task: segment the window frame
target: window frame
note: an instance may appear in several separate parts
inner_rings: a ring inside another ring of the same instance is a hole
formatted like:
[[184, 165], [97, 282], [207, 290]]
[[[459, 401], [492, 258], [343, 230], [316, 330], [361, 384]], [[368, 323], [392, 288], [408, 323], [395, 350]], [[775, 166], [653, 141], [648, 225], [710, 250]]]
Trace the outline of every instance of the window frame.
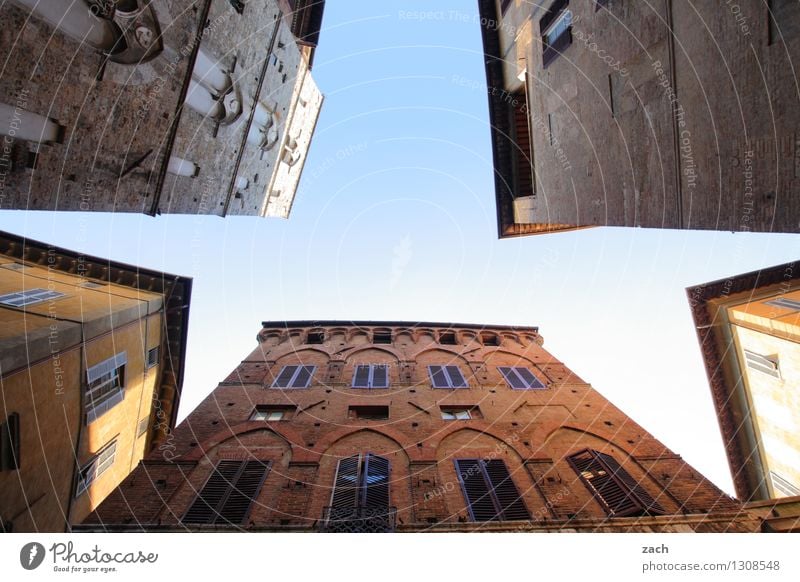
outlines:
[[[291, 414], [297, 407], [278, 405], [256, 405], [252, 411], [248, 419], [249, 421], [270, 422], [281, 422], [290, 420]], [[268, 418], [268, 417], [276, 414], [280, 414], [280, 417], [276, 418]], [[267, 417], [259, 417], [263, 415]]]
[[[86, 369], [86, 384], [83, 391], [84, 405], [84, 410], [86, 417], [86, 425], [90, 424], [124, 400], [125, 396], [126, 380], [127, 353], [123, 351]], [[96, 400], [95, 394], [99, 394]]]
[[[281, 389], [306, 389], [311, 385], [317, 368], [316, 366], [310, 366], [302, 364], [283, 365], [281, 370], [275, 377], [270, 387], [270, 388]], [[295, 369], [286, 386], [280, 386], [278, 383], [283, 375], [285, 370], [293, 367]], [[294, 385], [300, 374], [303, 369], [310, 369], [309, 375], [305, 384], [301, 386], [296, 386]]]
[[[47, 301], [60, 299], [66, 297], [66, 293], [48, 289], [38, 288], [34, 288], [0, 295], [0, 304], [10, 307], [21, 308]], [[18, 298], [10, 299], [14, 296], [19, 296]]]
[[160, 346], [155, 346], [155, 347], [148, 349], [146, 355], [146, 369], [150, 369], [159, 365], [160, 361]]
[[756, 371], [777, 379], [782, 379], [778, 357], [766, 356], [748, 349], [742, 348], [745, 362], [745, 367], [751, 370]]
[[[365, 420], [378, 421], [389, 420], [390, 416], [390, 407], [387, 405], [348, 405], [348, 418], [359, 420]], [[381, 413], [385, 410], [385, 416], [377, 417], [377, 414], [370, 415], [367, 409], [371, 409], [376, 412], [379, 408]], [[366, 414], [366, 416], [361, 416], [360, 412]], [[369, 416], [376, 416], [372, 418]]]
[[[385, 363], [383, 364], [354, 364], [353, 374], [350, 387], [356, 389], [388, 389], [390, 386], [390, 365]], [[385, 368], [385, 385], [375, 386], [374, 383], [375, 370], [380, 367]], [[359, 373], [359, 369], [364, 367], [369, 367], [369, 369], [366, 386], [362, 385], [356, 385], [356, 380]]]
[[[468, 458], [453, 460], [462, 492], [471, 521], [479, 523], [493, 521], [526, 521], [531, 519], [531, 515], [525, 503], [523, 495], [511, 476], [511, 473], [502, 459], [483, 459]], [[477, 506], [480, 501], [484, 503], [488, 500], [493, 506], [494, 515], [488, 519], [478, 518], [476, 512], [480, 510]], [[465, 479], [465, 472], [468, 478], [477, 473], [482, 479], [482, 483], [467, 483]], [[474, 473], [471, 469], [462, 470], [462, 465], [473, 464], [478, 468]], [[482, 484], [486, 492], [473, 499], [473, 497], [482, 491], [475, 491], [476, 485], [479, 489]], [[506, 502], [501, 501], [501, 495]], [[508, 499], [510, 493], [512, 498]], [[513, 488], [513, 494], [510, 489]]]
[[[329, 502], [329, 506], [333, 508], [359, 508], [376, 507], [389, 509], [391, 505], [391, 461], [387, 458], [371, 453], [360, 453], [339, 459], [334, 477], [334, 481]], [[380, 482], [376, 481], [370, 482], [370, 462], [374, 466], [376, 462], [385, 463], [386, 471]], [[355, 476], [352, 485], [346, 486], [344, 482], [349, 480], [343, 471], [348, 471], [346, 463], [352, 462], [356, 459]], [[379, 488], [385, 488], [385, 492], [379, 492], [379, 496], [386, 498], [386, 503], [371, 504], [370, 493]], [[351, 503], [347, 498], [353, 493]]]
[[[471, 420], [475, 418], [473, 414], [475, 407], [463, 406], [440, 406], [440, 411], [442, 420], [450, 421], [459, 420]], [[466, 418], [459, 418], [458, 414], [466, 413]], [[449, 418], [444, 415], [450, 415]]]
[[773, 299], [764, 302], [765, 305], [776, 306], [785, 309], [796, 311], [800, 311], [800, 300], [789, 299], [784, 297], [781, 297]]
[[[548, 390], [547, 385], [539, 379], [539, 378], [528, 366], [498, 366], [497, 368], [507, 385], [514, 390]], [[527, 380], [516, 370], [521, 369], [526, 370], [531, 376], [536, 384], [533, 384]], [[515, 387], [511, 379], [504, 370], [508, 370], [508, 374], [513, 374], [525, 387]]]
[[[428, 374], [432, 388], [437, 389], [469, 389], [469, 383], [458, 365], [440, 365], [427, 365]], [[463, 384], [456, 386], [450, 371], [448, 368], [455, 368], [461, 377]], [[445, 380], [447, 381], [447, 385], [437, 385], [436, 376], [433, 368], [439, 368], [439, 373], [443, 375]]]
[[117, 436], [97, 452], [92, 457], [89, 461], [79, 468], [77, 476], [76, 492], [75, 497], [78, 498], [91, 488], [91, 485], [105, 473], [110, 468], [114, 465], [116, 457], [117, 447]]
[[[545, 69], [561, 55], [566, 48], [572, 44], [572, 24], [575, 16], [569, 8], [569, 0], [554, 0], [548, 10], [542, 17], [539, 22], [540, 26], [540, 33], [543, 50], [542, 54], [543, 68]], [[561, 22], [568, 18], [569, 22], [560, 34], [548, 42], [547, 38], [558, 26]]]

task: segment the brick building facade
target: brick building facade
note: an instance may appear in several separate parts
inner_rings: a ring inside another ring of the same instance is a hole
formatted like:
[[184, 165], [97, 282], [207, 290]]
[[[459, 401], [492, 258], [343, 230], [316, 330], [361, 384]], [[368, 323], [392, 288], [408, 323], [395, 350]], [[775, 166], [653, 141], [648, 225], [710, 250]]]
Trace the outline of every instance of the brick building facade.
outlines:
[[800, 100], [791, 64], [800, 59], [800, 5], [792, 0], [744, 0], [722, 3], [710, 0], [689, 3], [670, 0], [652, 3], [623, 0], [479, 0], [489, 97], [499, 237], [555, 232], [593, 226], [612, 226], [795, 233], [800, 231], [800, 134]]
[[0, 47], [8, 59], [0, 79], [0, 209], [51, 210], [270, 216], [288, 217], [323, 100], [310, 74], [310, 63], [318, 39], [324, 3], [269, 0], [233, 2], [226, 0], [178, 0], [147, 2], [140, 0], [79, 0], [67, 3], [15, 0], [0, 5], [0, 18], [6, 24], [0, 32]]
[[617, 408], [544, 349], [537, 328], [433, 323], [311, 321], [264, 322], [256, 348], [78, 529], [91, 531], [239, 529], [269, 531], [758, 531], [760, 522]]

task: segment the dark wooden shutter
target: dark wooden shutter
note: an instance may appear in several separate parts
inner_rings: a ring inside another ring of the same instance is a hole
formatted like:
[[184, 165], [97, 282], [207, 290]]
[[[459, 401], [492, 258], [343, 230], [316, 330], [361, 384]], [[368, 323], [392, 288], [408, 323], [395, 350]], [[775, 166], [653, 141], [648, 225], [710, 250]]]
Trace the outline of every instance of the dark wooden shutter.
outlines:
[[516, 367], [515, 370], [524, 381], [526, 383], [528, 388], [535, 389], [540, 389], [545, 387], [528, 368], [524, 367]]
[[235, 485], [231, 489], [219, 512], [219, 517], [216, 522], [226, 521], [235, 524], [243, 523], [249, 514], [252, 503], [256, 498], [266, 475], [269, 464], [261, 461], [246, 461], [240, 471]]
[[270, 462], [255, 461], [220, 461], [183, 519], [183, 523], [198, 523], [202, 524], [225, 523], [241, 524], [248, 515], [252, 502], [256, 498], [266, 476]]
[[305, 388], [308, 384], [313, 374], [315, 368], [312, 366], [301, 366], [299, 371], [293, 382], [291, 387], [296, 388]]
[[642, 485], [637, 482], [630, 474], [621, 467], [614, 457], [603, 453], [595, 452], [599, 459], [605, 464], [608, 471], [611, 475], [616, 477], [632, 494], [636, 496], [643, 507], [649, 513], [663, 514], [664, 510], [652, 497], [645, 489]]
[[359, 388], [369, 388], [369, 381], [370, 365], [357, 365], [355, 370], [353, 382], [352, 387]]
[[476, 460], [455, 460], [456, 466], [471, 516], [473, 521], [488, 521], [496, 519], [498, 511], [492, 498], [480, 461]]
[[360, 455], [354, 455], [354, 456], [339, 460], [334, 485], [334, 489], [331, 500], [331, 505], [333, 508], [356, 507], [358, 503], [359, 481], [358, 477], [359, 475]]
[[297, 366], [284, 366], [275, 382], [272, 386], [279, 387], [288, 387], [295, 373]]
[[460, 388], [467, 387], [467, 384], [458, 366], [446, 366], [446, 370], [448, 375], [450, 379], [450, 385], [455, 388]]
[[498, 369], [504, 377], [509, 385], [514, 389], [524, 389], [525, 385], [522, 380], [518, 377], [513, 368], [507, 367], [499, 367]]
[[388, 366], [381, 364], [377, 365], [373, 365], [372, 368], [373, 371], [372, 376], [372, 387], [377, 388], [384, 388], [388, 387]]
[[513, 482], [503, 460], [488, 460], [484, 462], [484, 466], [496, 498], [500, 509], [500, 518], [504, 520], [529, 520], [530, 516], [526, 507], [516, 487]]
[[366, 454], [362, 476], [363, 494], [361, 505], [368, 508], [389, 508], [389, 481], [390, 463], [388, 459], [371, 454]]
[[428, 367], [432, 382], [434, 388], [444, 388], [449, 387], [447, 377], [444, 372], [444, 368], [441, 366], [436, 365]]
[[569, 457], [569, 461], [587, 486], [594, 494], [609, 515], [613, 517], [619, 517], [641, 515], [649, 513], [663, 513], [664, 511], [642, 487], [619, 464], [613, 457], [596, 451], [587, 449]]

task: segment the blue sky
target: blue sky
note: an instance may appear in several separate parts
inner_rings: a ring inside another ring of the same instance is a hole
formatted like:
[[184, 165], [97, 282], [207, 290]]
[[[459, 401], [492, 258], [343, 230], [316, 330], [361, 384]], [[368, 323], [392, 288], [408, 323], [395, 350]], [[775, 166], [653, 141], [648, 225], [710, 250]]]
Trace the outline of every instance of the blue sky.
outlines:
[[[181, 419], [255, 347], [255, 336], [263, 319], [393, 319], [539, 325], [547, 349], [643, 426], [729, 493], [732, 487], [684, 290], [690, 285], [797, 259], [800, 239], [790, 236], [609, 228], [497, 241], [487, 101], [476, 2], [444, 0], [435, 3], [416, 1], [348, 2], [331, 0], [326, 5], [324, 26], [313, 74], [326, 99], [298, 194], [289, 221], [242, 217], [160, 216], [2, 211], [1, 229], [92, 254], [195, 278]], [[435, 11], [427, 19], [412, 13]]]

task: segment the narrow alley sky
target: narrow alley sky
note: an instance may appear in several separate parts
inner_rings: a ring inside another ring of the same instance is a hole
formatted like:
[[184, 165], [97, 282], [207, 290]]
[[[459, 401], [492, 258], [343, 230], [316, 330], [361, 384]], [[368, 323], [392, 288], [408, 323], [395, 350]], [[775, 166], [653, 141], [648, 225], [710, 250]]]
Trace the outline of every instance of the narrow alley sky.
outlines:
[[287, 319], [361, 319], [424, 320], [539, 326], [547, 349], [648, 430], [730, 494], [732, 486], [684, 289], [688, 286], [799, 258], [800, 242], [792, 236], [606, 228], [501, 241], [497, 240], [487, 97], [476, 3], [452, 0], [359, 2], [328, 0], [314, 77], [326, 99], [290, 220], [193, 216], [2, 211], [0, 228], [79, 251], [194, 278], [186, 375], [179, 418], [183, 418], [254, 348], [261, 321]]

